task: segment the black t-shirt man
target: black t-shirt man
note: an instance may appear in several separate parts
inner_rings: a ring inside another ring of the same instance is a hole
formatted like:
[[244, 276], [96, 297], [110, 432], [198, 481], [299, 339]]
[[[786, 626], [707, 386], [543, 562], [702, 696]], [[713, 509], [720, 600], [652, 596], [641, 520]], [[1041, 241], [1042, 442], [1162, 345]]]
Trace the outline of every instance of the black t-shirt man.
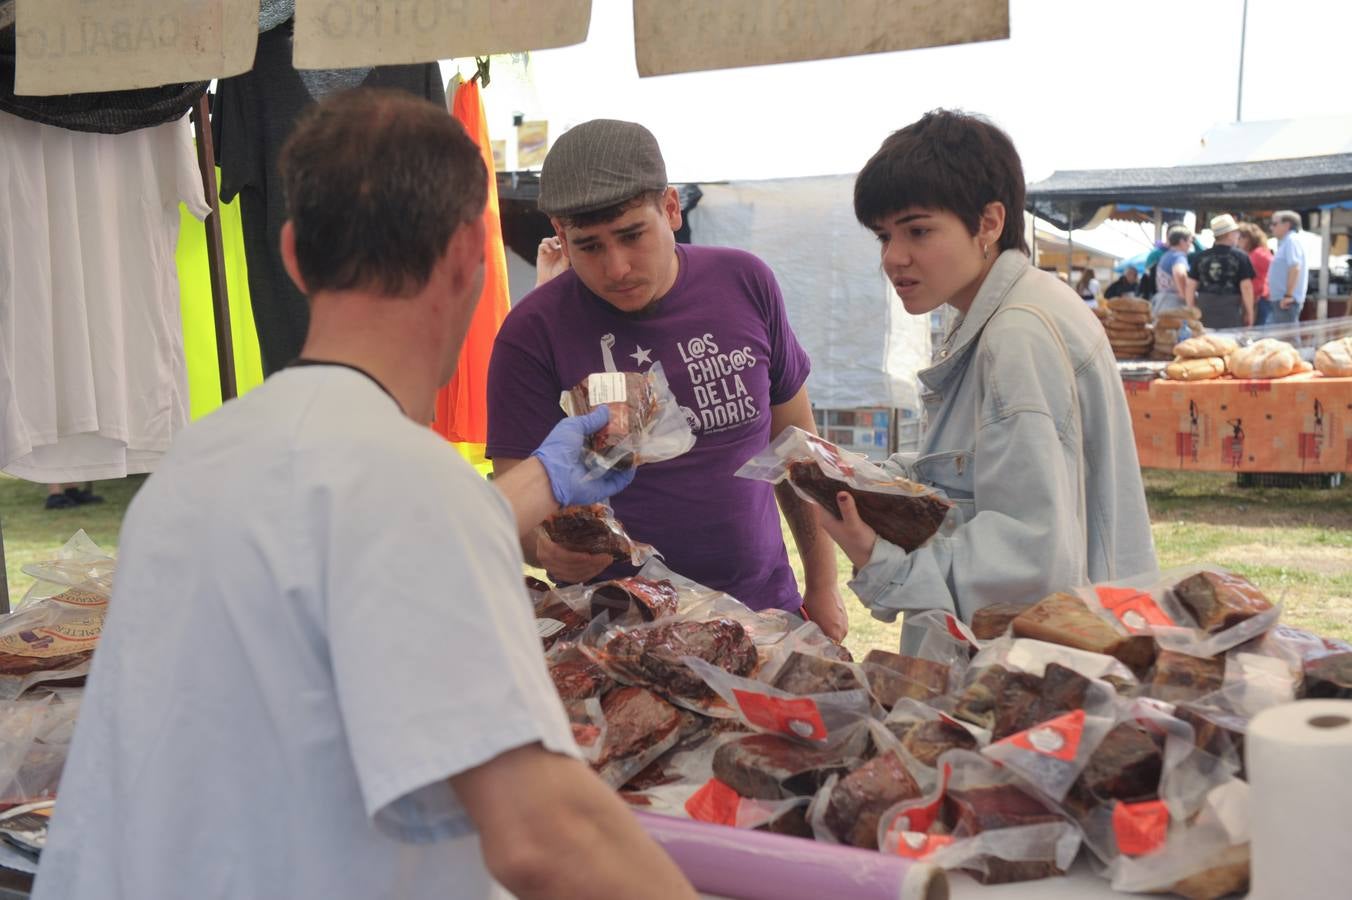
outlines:
[[1203, 324], [1210, 329], [1238, 328], [1245, 324], [1241, 285], [1245, 281], [1253, 282], [1255, 271], [1247, 254], [1235, 247], [1223, 244], [1218, 244], [1209, 249], [1193, 255], [1189, 259], [1189, 278], [1196, 282], [1196, 304], [1201, 312]]
[[1198, 281], [1198, 293], [1233, 295], [1239, 298], [1241, 281], [1255, 278], [1255, 271], [1247, 254], [1235, 247], [1224, 245], [1217, 245], [1190, 258], [1190, 277]]

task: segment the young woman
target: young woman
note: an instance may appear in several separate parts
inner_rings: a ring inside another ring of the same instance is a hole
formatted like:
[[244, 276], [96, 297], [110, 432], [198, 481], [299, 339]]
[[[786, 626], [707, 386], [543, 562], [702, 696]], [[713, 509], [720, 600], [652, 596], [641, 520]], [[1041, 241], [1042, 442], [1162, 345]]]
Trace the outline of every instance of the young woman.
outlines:
[[1100, 284], [1096, 277], [1094, 270], [1086, 267], [1082, 272], [1075, 286], [1076, 292], [1090, 309], [1097, 307], [1100, 290]]
[[1269, 295], [1269, 287], [1267, 281], [1267, 274], [1274, 256], [1267, 245], [1267, 235], [1260, 226], [1251, 222], [1240, 223], [1239, 248], [1248, 254], [1254, 269], [1253, 290], [1256, 303], [1256, 315], [1254, 324], [1259, 326], [1267, 324], [1271, 316], [1273, 305]]
[[[982, 118], [940, 109], [892, 135], [861, 171], [855, 185], [855, 215], [880, 241], [882, 266], [908, 314], [925, 315], [947, 304], [960, 316], [927, 369], [920, 372], [927, 424], [918, 455], [896, 455], [887, 464], [895, 472], [941, 490], [956, 505], [943, 530], [927, 545], [909, 554], [878, 537], [860, 518], [849, 494], [840, 494], [840, 520], [819, 509], [820, 521], [857, 568], [850, 586], [876, 617], [891, 622], [898, 612], [945, 608], [968, 620], [977, 609], [998, 601], [1035, 601], [1058, 589], [1153, 571], [1157, 568], [1141, 477], [1122, 384], [1104, 330], [1070, 285], [1031, 266], [1025, 241], [1023, 171], [1009, 136]], [[920, 636], [903, 629], [903, 648], [914, 651]]]

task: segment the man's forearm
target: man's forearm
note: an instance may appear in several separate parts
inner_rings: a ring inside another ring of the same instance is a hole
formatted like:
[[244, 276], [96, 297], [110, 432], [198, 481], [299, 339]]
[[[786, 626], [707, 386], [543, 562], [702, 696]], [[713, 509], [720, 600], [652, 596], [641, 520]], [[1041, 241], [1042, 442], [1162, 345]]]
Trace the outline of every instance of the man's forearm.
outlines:
[[836, 559], [833, 542], [820, 529], [812, 506], [795, 492], [786, 480], [775, 486], [775, 493], [780, 509], [788, 523], [803, 564], [807, 589], [833, 587], [837, 581]]
[[532, 532], [543, 519], [558, 508], [546, 471], [538, 459], [533, 458], [523, 461], [495, 461], [495, 475], [493, 484], [506, 498], [516, 517], [518, 531], [526, 561], [533, 566], [539, 565], [534, 559]]

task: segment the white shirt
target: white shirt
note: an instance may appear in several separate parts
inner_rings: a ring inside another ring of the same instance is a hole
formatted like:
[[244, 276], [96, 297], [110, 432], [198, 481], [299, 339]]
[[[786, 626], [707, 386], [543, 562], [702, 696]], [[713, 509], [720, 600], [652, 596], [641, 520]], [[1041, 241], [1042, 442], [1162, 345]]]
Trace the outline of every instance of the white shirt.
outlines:
[[51, 483], [115, 478], [151, 470], [188, 419], [188, 398], [175, 252], [180, 226], [180, 199], [200, 218], [208, 212], [187, 119], [117, 135], [78, 132], [36, 123], [0, 111], [0, 368], [0, 469], [27, 480]]
[[493, 893], [476, 835], [446, 779], [534, 741], [560, 753], [578, 753], [544, 665], [524, 589], [513, 515], [505, 500], [434, 433], [410, 422], [373, 381], [347, 368], [320, 366], [288, 370], [186, 430], [135, 499], [126, 517], [116, 583], [33, 896], [39, 900], [63, 898], [299, 898], [480, 898]]

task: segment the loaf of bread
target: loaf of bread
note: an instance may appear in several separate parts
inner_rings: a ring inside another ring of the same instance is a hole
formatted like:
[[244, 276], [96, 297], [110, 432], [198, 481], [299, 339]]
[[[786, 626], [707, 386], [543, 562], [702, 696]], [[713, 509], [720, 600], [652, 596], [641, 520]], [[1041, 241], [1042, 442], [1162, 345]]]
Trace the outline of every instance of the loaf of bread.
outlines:
[[1150, 301], [1134, 298], [1120, 297], [1106, 300], [1107, 307], [1115, 313], [1143, 313], [1148, 314], [1152, 311]]
[[1171, 380], [1188, 381], [1207, 380], [1217, 378], [1224, 374], [1226, 370], [1226, 360], [1218, 356], [1198, 359], [1181, 359], [1169, 364], [1164, 371], [1167, 378]]
[[1263, 379], [1280, 378], [1303, 370], [1302, 361], [1298, 350], [1287, 342], [1272, 339], [1262, 339], [1249, 346], [1234, 351], [1229, 361], [1232, 373], [1238, 378]]
[[1163, 311], [1156, 315], [1156, 319], [1162, 321], [1168, 320], [1175, 321], [1199, 321], [1201, 318], [1201, 313], [1199, 309], [1195, 307], [1179, 307]]
[[1151, 318], [1149, 312], [1128, 312], [1112, 311], [1112, 321], [1118, 323], [1136, 325], [1144, 325], [1150, 322]]
[[1315, 359], [1315, 368], [1324, 375], [1334, 377], [1343, 377], [1352, 376], [1352, 337], [1346, 337], [1326, 343], [1318, 349]]
[[1174, 348], [1174, 355], [1181, 359], [1202, 359], [1212, 357], [1225, 357], [1238, 350], [1238, 344], [1233, 338], [1217, 335], [1204, 335], [1179, 342]]

